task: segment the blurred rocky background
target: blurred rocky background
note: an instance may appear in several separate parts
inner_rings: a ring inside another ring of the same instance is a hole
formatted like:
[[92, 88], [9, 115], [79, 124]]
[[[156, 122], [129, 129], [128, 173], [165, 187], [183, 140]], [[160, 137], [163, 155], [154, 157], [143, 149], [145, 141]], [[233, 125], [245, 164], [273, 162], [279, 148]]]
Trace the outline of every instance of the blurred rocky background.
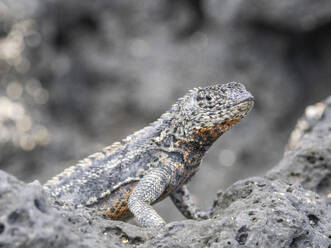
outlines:
[[[200, 206], [207, 207], [218, 189], [224, 189], [237, 180], [253, 176], [263, 175], [282, 158], [285, 145], [298, 117], [302, 115], [305, 106], [323, 99], [331, 93], [331, 2], [327, 0], [250, 0], [222, 0], [176, 0], [111, 0], [84, 1], [74, 0], [0, 0], [0, 168], [27, 182], [38, 180], [42, 183], [77, 161], [145, 126], [160, 116], [178, 98], [194, 87], [209, 85], [216, 82], [238, 81], [244, 83], [256, 98], [256, 105], [249, 117], [224, 136], [213, 146], [197, 174], [189, 186], [196, 196]], [[167, 221], [183, 218], [168, 199], [156, 206]]]

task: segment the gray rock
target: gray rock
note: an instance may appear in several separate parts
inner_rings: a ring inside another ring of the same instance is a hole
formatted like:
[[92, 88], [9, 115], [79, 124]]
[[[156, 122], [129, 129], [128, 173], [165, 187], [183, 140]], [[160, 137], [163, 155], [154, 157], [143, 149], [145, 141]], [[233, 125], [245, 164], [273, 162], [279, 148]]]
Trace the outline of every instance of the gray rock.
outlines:
[[[11, 176], [3, 172], [0, 172], [0, 207], [0, 247], [47, 247], [48, 245], [51, 247], [62, 247], [66, 246], [72, 242], [74, 242], [64, 235], [68, 230], [62, 218], [50, 208], [43, 193], [40, 185], [27, 185]], [[76, 236], [76, 241], [78, 241]]]
[[211, 220], [202, 221], [198, 222], [194, 221], [186, 221], [168, 224], [166, 230], [157, 237], [146, 242], [142, 247], [328, 247], [331, 243], [328, 233], [331, 230], [330, 219], [327, 214], [325, 201], [316, 194], [312, 192], [305, 191], [302, 187], [294, 185], [290, 185], [279, 180], [271, 181], [267, 179], [259, 178], [253, 178], [246, 180], [240, 181], [229, 187], [219, 199], [219, 203], [216, 207]]
[[56, 205], [52, 205], [50, 200], [38, 182], [30, 184], [26, 184], [18, 180], [4, 172], [0, 171], [0, 247], [40, 248], [71, 247], [131, 247], [142, 242], [148, 237], [146, 233], [142, 228], [133, 226], [122, 222], [108, 221], [102, 218], [100, 214], [86, 209], [61, 209]]
[[292, 133], [290, 142], [294, 142], [295, 137], [299, 136], [297, 141], [292, 146], [292, 150], [288, 151], [278, 165], [271, 171], [266, 176], [271, 179], [280, 178], [292, 184], [301, 184], [304, 188], [315, 192], [326, 197], [330, 198], [331, 186], [331, 124], [331, 96], [325, 102], [316, 104], [316, 105], [307, 107], [305, 116], [302, 117], [299, 121], [297, 127]]
[[225, 191], [223, 195], [219, 197], [218, 202], [215, 206], [212, 219], [204, 221], [194, 221], [190, 220], [171, 223], [157, 233], [129, 224], [118, 221], [103, 220], [100, 214], [88, 209], [64, 209], [52, 204], [38, 183], [27, 185], [1, 171], [0, 176], [0, 247], [138, 247], [192, 247], [312, 247], [327, 247], [331, 244], [330, 237], [331, 224], [327, 211], [325, 201], [315, 193], [304, 190], [301, 186], [288, 184], [278, 180], [271, 180], [260, 178], [254, 178], [237, 182]]

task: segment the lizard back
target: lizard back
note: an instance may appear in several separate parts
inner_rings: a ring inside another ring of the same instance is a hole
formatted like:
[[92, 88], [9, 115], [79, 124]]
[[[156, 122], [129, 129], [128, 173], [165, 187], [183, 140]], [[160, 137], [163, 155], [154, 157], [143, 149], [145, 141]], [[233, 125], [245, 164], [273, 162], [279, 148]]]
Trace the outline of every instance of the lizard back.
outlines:
[[75, 165], [68, 168], [47, 182], [44, 186], [54, 197], [66, 204], [89, 206], [99, 202], [100, 200], [108, 197], [113, 192], [122, 186], [128, 184], [138, 181], [147, 173], [149, 169], [158, 165], [157, 148], [152, 146], [151, 142], [152, 138], [157, 137], [165, 124], [163, 119], [161, 118], [149, 126], [142, 129], [124, 139], [120, 142], [116, 142], [110, 146], [106, 147], [101, 151], [95, 153], [80, 161]]

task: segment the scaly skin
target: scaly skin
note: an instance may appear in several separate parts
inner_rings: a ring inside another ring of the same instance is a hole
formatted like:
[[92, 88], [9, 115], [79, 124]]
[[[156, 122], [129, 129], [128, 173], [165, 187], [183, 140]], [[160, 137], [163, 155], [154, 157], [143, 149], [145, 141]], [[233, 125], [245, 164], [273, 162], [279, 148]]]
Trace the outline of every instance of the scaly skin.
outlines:
[[133, 215], [143, 227], [160, 228], [166, 223], [164, 221], [151, 206], [151, 205], [169, 196], [186, 218], [208, 218], [209, 213], [202, 212], [196, 208], [185, 185], [196, 172], [204, 155], [213, 142], [225, 132], [234, 124], [238, 122], [252, 109], [254, 101], [252, 96], [241, 83], [233, 83], [220, 84], [203, 88], [195, 88], [179, 100], [165, 113], [156, 121], [149, 126], [106, 148], [100, 152], [96, 153], [81, 161], [76, 165], [69, 168], [46, 183], [44, 187], [59, 201], [66, 205], [92, 207], [100, 209], [108, 218], [116, 220], [124, 220]]

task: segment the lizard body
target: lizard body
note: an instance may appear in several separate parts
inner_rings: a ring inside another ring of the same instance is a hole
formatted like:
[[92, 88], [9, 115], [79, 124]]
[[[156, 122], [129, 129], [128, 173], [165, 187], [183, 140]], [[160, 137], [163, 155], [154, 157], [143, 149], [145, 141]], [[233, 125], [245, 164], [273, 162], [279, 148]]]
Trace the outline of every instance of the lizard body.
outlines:
[[134, 215], [142, 226], [149, 227], [162, 227], [166, 222], [158, 215], [151, 205], [169, 196], [180, 211], [188, 218], [205, 218], [209, 215], [197, 209], [194, 204], [185, 185], [196, 172], [204, 155], [213, 142], [233, 125], [241, 120], [252, 109], [254, 101], [252, 96], [242, 84], [233, 82], [201, 88], [195, 88], [181, 98], [155, 122], [119, 142], [105, 148], [100, 152], [91, 155], [47, 182], [43, 187], [62, 203], [76, 206], [95, 207], [104, 212], [110, 219], [123, 220]]

